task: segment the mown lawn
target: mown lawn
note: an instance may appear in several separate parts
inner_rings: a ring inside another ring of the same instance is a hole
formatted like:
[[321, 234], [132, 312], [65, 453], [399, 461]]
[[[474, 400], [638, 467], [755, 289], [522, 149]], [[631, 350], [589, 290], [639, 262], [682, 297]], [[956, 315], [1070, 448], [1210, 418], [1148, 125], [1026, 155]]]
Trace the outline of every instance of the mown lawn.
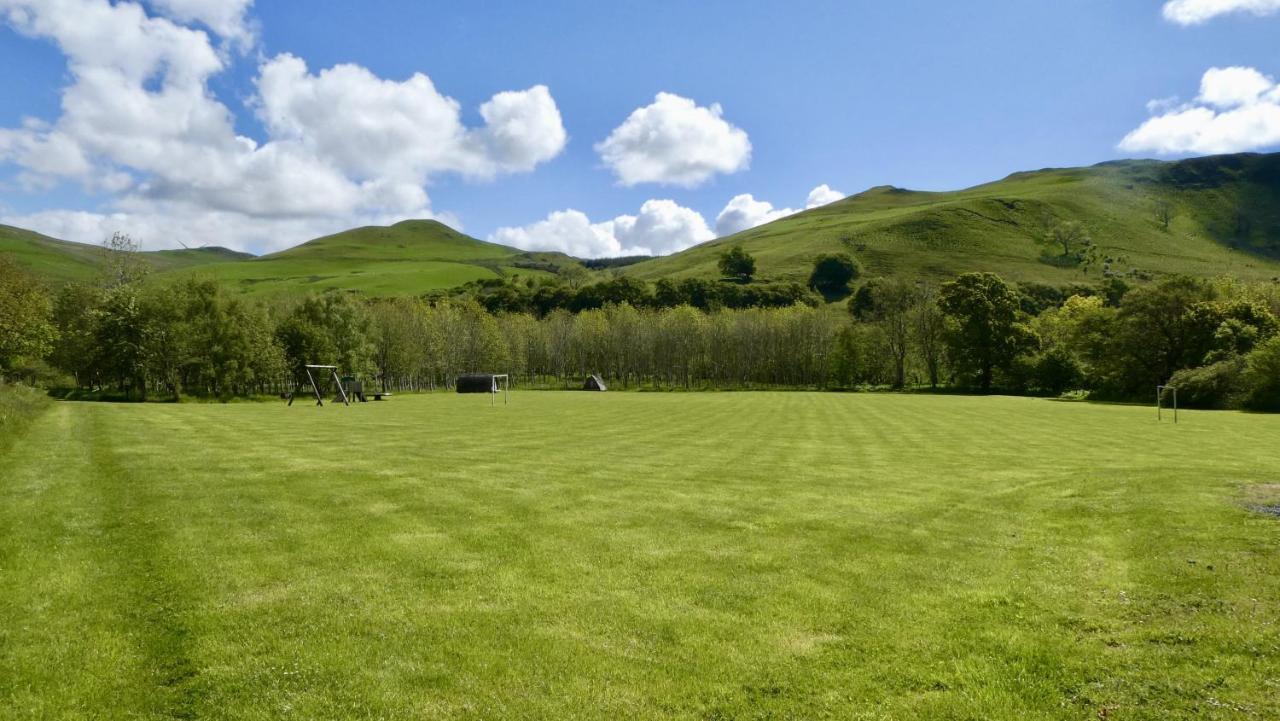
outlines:
[[0, 461], [0, 719], [477, 719], [482, 718], [1263, 719], [1280, 717], [1280, 520], [1249, 508], [1280, 493], [1280, 417], [1184, 412], [1180, 425], [1157, 424], [1151, 409], [1022, 399], [802, 393], [605, 394], [526, 392], [495, 408], [482, 396], [428, 395], [357, 406], [55, 404]]

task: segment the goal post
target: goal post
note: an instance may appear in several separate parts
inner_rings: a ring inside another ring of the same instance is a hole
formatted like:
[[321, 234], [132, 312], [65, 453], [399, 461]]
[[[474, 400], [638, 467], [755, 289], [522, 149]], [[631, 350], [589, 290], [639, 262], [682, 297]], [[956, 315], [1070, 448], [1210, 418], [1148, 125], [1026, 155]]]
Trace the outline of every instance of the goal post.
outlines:
[[1166, 395], [1171, 398], [1171, 408], [1173, 416], [1173, 423], [1178, 424], [1178, 418], [1177, 387], [1172, 385], [1157, 385], [1156, 392], [1157, 421], [1162, 421]]
[[491, 406], [496, 405], [496, 397], [499, 391], [499, 382], [501, 382], [503, 397], [504, 395], [504, 405], [509, 405], [509, 378], [508, 374], [496, 374], [492, 376], [491, 399]]

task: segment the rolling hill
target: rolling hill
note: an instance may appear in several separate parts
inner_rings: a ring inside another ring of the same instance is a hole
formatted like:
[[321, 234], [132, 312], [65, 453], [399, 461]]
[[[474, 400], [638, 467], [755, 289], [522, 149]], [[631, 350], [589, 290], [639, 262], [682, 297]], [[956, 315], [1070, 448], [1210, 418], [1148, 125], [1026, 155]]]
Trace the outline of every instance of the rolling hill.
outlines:
[[[452, 287], [472, 280], [517, 275], [546, 276], [562, 265], [576, 262], [567, 256], [553, 253], [529, 253], [510, 247], [478, 240], [431, 220], [413, 220], [386, 227], [362, 227], [309, 241], [284, 251], [259, 257], [219, 248], [143, 252], [159, 280], [173, 280], [195, 275], [219, 280], [242, 292], [257, 295], [280, 295], [334, 289], [358, 290], [371, 295], [402, 295]], [[52, 283], [92, 280], [99, 272], [106, 258], [102, 247], [53, 239], [30, 231], [0, 225], [0, 253], [12, 253], [19, 262]]]
[[[98, 275], [106, 261], [106, 250], [99, 246], [54, 239], [35, 232], [0, 224], [0, 253], [12, 255], [18, 262], [52, 283], [59, 283], [91, 280]], [[156, 272], [172, 272], [212, 264], [232, 263], [252, 258], [252, 255], [218, 247], [149, 251], [142, 254]]]
[[[244, 292], [259, 295], [274, 295], [335, 289], [356, 290], [375, 296], [406, 295], [457, 286], [469, 281], [514, 275], [543, 276], [551, 274], [558, 265], [575, 262], [567, 256], [548, 253], [530, 253], [498, 244], [477, 240], [434, 220], [408, 220], [386, 227], [374, 226], [362, 227], [319, 238], [280, 252], [259, 257], [206, 265], [194, 270], [202, 276], [216, 278]], [[160, 274], [163, 279], [191, 273], [191, 269], [177, 269]]]
[[[885, 186], [674, 254], [627, 266], [625, 273], [644, 279], [716, 276], [719, 254], [738, 243], [757, 259], [757, 277], [781, 280], [806, 280], [815, 255], [846, 251], [861, 260], [865, 276], [950, 277], [964, 271], [994, 271], [1012, 280], [1063, 283], [1085, 279], [1082, 269], [1057, 263], [1034, 238], [1048, 222], [1075, 221], [1082, 223], [1101, 252], [1092, 277], [1109, 257], [1112, 272], [1148, 275], [1177, 272], [1203, 276], [1227, 274], [1254, 280], [1280, 277], [1280, 154], [1246, 154], [1175, 161], [1117, 161], [1090, 167], [1016, 173], [1003, 180], [956, 192], [920, 192]], [[1156, 208], [1163, 202], [1174, 212], [1167, 230], [1156, 216]]]
[[[848, 251], [863, 263], [864, 275], [947, 278], [966, 271], [991, 270], [1011, 280], [1060, 284], [1097, 279], [1105, 267], [1114, 273], [1142, 278], [1171, 273], [1264, 280], [1280, 277], [1280, 157], [1279, 153], [1217, 156], [1169, 162], [1143, 160], [1110, 162], [1086, 168], [1049, 169], [1017, 173], [999, 181], [954, 192], [921, 192], [885, 186], [671, 255], [628, 264], [593, 262], [598, 274], [620, 272], [645, 280], [718, 276], [717, 259], [726, 248], [738, 243], [755, 256], [760, 280], [805, 280], [817, 254]], [[472, 238], [433, 220], [414, 220], [387, 227], [362, 227], [323, 237], [277, 253], [256, 257], [219, 248], [145, 252], [159, 279], [183, 278], [192, 274], [219, 279], [249, 295], [280, 295], [333, 289], [354, 290], [373, 295], [417, 294], [487, 278], [547, 275], [578, 261], [559, 253], [532, 253]], [[0, 225], [0, 248], [53, 283], [92, 279], [104, 260], [102, 248], [49, 238], [30, 231]], [[1081, 223], [1098, 248], [1097, 259], [1088, 269], [1059, 261], [1035, 239], [1047, 226], [1066, 220]], [[1173, 211], [1168, 227], [1156, 215], [1160, 205]]]

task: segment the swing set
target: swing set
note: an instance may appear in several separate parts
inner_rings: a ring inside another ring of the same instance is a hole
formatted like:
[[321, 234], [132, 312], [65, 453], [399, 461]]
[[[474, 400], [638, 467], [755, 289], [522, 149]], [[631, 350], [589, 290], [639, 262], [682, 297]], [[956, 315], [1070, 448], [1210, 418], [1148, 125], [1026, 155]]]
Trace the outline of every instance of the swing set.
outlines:
[[[323, 397], [313, 371], [318, 371], [320, 378], [326, 381], [331, 378], [338, 391], [338, 396], [346, 406], [350, 406], [350, 401], [346, 389], [337, 372], [337, 366], [329, 365], [308, 365], [304, 367], [311, 388], [314, 393], [317, 406], [324, 406]], [[291, 406], [295, 398], [296, 391], [289, 394], [287, 405]]]

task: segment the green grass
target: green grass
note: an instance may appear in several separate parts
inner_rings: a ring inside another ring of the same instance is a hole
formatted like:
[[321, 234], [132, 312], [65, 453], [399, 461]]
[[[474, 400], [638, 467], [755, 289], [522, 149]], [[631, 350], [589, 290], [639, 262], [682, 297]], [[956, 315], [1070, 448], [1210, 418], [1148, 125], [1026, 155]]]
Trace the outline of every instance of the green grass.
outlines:
[[1094, 719], [1229, 719], [1277, 718], [1280, 708], [1280, 520], [1248, 510], [1252, 499], [1280, 494], [1280, 417], [1188, 411], [1179, 425], [1156, 424], [1151, 409], [1026, 399], [815, 393], [521, 393], [494, 409], [483, 396], [427, 395], [356, 406], [56, 403], [0, 463], [0, 718], [317, 719], [645, 718]]
[[[1176, 162], [1122, 161], [1087, 168], [1053, 169], [1015, 174], [1003, 180], [956, 192], [921, 192], [883, 187], [672, 255], [627, 267], [626, 272], [650, 280], [666, 277], [716, 277], [718, 256], [733, 244], [740, 244], [757, 258], [758, 276], [778, 280], [806, 280], [817, 254], [848, 251], [862, 262], [867, 276], [946, 279], [967, 271], [992, 271], [1014, 281], [1037, 281], [1058, 284], [1098, 280], [1100, 268], [1085, 276], [1078, 268], [1061, 267], [1043, 259], [1044, 249], [1034, 238], [1045, 217], [1082, 222], [1105, 256], [1115, 259], [1111, 269], [1122, 273], [1134, 269], [1150, 274], [1183, 273], [1205, 277], [1229, 275], [1253, 281], [1280, 277], [1280, 154], [1209, 157]], [[1168, 202], [1177, 212], [1168, 231], [1155, 219], [1154, 210], [1159, 202]]]
[[[550, 259], [552, 254], [528, 254], [516, 249], [471, 238], [435, 221], [405, 221], [389, 227], [364, 227], [317, 239], [283, 251], [253, 259], [200, 267], [194, 273], [224, 281], [234, 290], [256, 295], [283, 295], [330, 290], [357, 290], [373, 296], [415, 295], [434, 290], [450, 288], [472, 281], [513, 275], [546, 276], [546, 270], [516, 267], [517, 263]], [[180, 270], [164, 274], [162, 278], [182, 277], [191, 273]]]
[[[0, 224], [0, 254], [9, 254], [32, 272], [54, 284], [73, 282], [91, 282], [98, 278], [106, 262], [106, 251], [100, 246], [59, 240], [30, 231]], [[197, 248], [172, 250], [144, 251], [143, 256], [156, 272], [187, 269], [210, 264], [242, 260], [252, 256], [222, 248]]]
[[[1012, 281], [1037, 281], [1057, 284], [1094, 282], [1100, 278], [1100, 266], [1088, 273], [1045, 260], [1045, 249], [1034, 240], [1046, 217], [1083, 223], [1116, 273], [1139, 271], [1143, 277], [1172, 273], [1211, 277], [1226, 275], [1253, 281], [1280, 278], [1280, 154], [1206, 157], [1173, 162], [1119, 161], [1086, 168], [1050, 169], [1014, 174], [1003, 180], [955, 192], [921, 192], [883, 187], [669, 256], [625, 266], [621, 271], [642, 279], [717, 277], [719, 254], [738, 242], [756, 257], [759, 279], [806, 281], [817, 254], [849, 251], [862, 262], [867, 276], [947, 279], [966, 271], [993, 271]], [[472, 238], [434, 221], [407, 221], [388, 227], [356, 228], [256, 259], [217, 249], [148, 253], [162, 280], [196, 274], [223, 280], [244, 294], [289, 295], [333, 289], [359, 290], [372, 295], [405, 295], [449, 288], [471, 281], [514, 275], [545, 276], [548, 263], [559, 267], [575, 261], [559, 253], [529, 253]], [[55, 282], [87, 279], [101, 262], [101, 250], [0, 226], [0, 253], [7, 252]], [[1155, 207], [1164, 201], [1177, 213], [1167, 230], [1155, 219]]]

